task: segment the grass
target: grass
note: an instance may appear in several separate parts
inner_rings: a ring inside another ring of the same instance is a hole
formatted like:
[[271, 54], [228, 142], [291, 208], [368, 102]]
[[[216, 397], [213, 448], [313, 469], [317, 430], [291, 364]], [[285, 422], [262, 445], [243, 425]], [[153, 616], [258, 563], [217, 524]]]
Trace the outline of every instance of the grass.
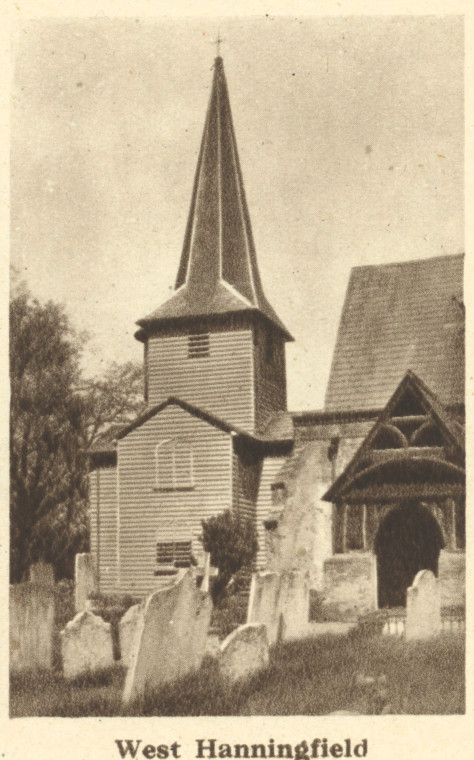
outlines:
[[41, 716], [77, 717], [119, 715], [121, 710], [120, 698], [125, 674], [123, 668], [117, 666], [109, 670], [100, 672], [85, 678], [68, 681], [57, 671], [46, 671], [20, 673], [12, 676], [10, 686], [10, 717]]
[[[141, 702], [125, 709], [120, 703], [125, 672], [119, 665], [111, 670], [69, 683], [58, 673], [20, 674], [11, 679], [10, 717], [29, 716], [99, 716], [138, 715], [153, 716], [228, 715], [317, 715], [349, 709], [368, 714], [379, 714], [383, 707], [389, 713], [423, 714], [452, 714], [464, 712], [464, 639], [461, 635], [447, 634], [428, 642], [408, 642], [392, 637], [358, 635], [348, 636], [327, 635], [319, 638], [281, 644], [271, 650], [269, 667], [264, 671], [232, 686], [221, 678], [215, 660], [206, 657], [200, 670], [151, 693]], [[382, 690], [376, 685], [361, 685], [359, 675], [375, 678], [386, 675], [386, 684]]]

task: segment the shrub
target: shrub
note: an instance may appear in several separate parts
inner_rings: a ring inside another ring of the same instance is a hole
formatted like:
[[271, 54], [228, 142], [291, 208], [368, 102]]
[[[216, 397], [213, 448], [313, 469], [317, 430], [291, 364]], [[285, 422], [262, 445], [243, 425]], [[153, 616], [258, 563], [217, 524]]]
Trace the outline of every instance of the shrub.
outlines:
[[218, 606], [214, 607], [212, 617], [212, 626], [218, 629], [220, 636], [225, 638], [236, 628], [246, 622], [248, 601], [247, 598], [237, 593], [228, 593], [224, 594], [219, 602]]
[[223, 513], [202, 521], [203, 532], [201, 538], [204, 550], [210, 553], [212, 565], [218, 568], [219, 573], [212, 586], [211, 592], [214, 604], [218, 604], [232, 578], [243, 568], [251, 565], [256, 556], [258, 545], [254, 523], [250, 520], [243, 518], [228, 509]]

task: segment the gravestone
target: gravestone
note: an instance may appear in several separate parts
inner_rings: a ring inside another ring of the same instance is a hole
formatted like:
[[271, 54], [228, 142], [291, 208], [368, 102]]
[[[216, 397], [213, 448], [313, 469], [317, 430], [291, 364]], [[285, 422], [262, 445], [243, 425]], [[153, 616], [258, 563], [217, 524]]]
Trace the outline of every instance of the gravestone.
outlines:
[[210, 591], [210, 579], [211, 563], [211, 559], [210, 552], [204, 552], [203, 571], [203, 577], [201, 585], [201, 590], [206, 593]]
[[204, 656], [212, 608], [211, 597], [197, 588], [193, 572], [187, 570], [180, 574], [174, 584], [154, 592], [146, 601], [143, 617], [137, 628], [130, 657], [130, 665], [124, 687], [123, 698], [124, 703], [143, 698], [146, 693], [199, 667]]
[[137, 635], [137, 631], [141, 628], [144, 612], [144, 604], [140, 603], [129, 608], [122, 617], [119, 623], [119, 642], [121, 659], [121, 663], [128, 668], [131, 662], [132, 654], [134, 650], [134, 642]]
[[279, 639], [287, 639], [296, 638], [309, 632], [309, 579], [308, 575], [299, 571], [287, 571], [282, 573], [266, 572], [253, 574], [249, 602], [247, 623], [262, 623], [266, 625], [268, 640], [271, 645]]
[[309, 576], [299, 571], [288, 571], [281, 574], [280, 586], [277, 607], [277, 613], [280, 623], [280, 634], [281, 638], [287, 640], [295, 638], [308, 633], [309, 623]]
[[236, 681], [260, 670], [267, 666], [269, 658], [268, 643], [266, 625], [259, 623], [248, 623], [234, 630], [222, 643], [217, 657], [220, 671], [222, 675], [232, 681]]
[[406, 640], [431, 638], [441, 632], [441, 617], [440, 596], [438, 582], [432, 571], [424, 569], [418, 572], [411, 587], [407, 588], [407, 610], [405, 630]]
[[259, 573], [254, 573], [252, 576], [247, 619], [247, 623], [260, 623], [266, 625], [267, 635], [269, 643], [273, 643], [277, 640], [278, 636], [280, 621], [277, 613], [279, 592], [280, 588], [280, 574], [275, 572], [263, 572]]
[[191, 621], [191, 629], [189, 633], [190, 645], [190, 670], [195, 670], [199, 668], [206, 653], [208, 636], [213, 606], [211, 594], [200, 591], [196, 586], [195, 576], [192, 572], [190, 573], [193, 586], [193, 595], [192, 606], [195, 608], [194, 621]]
[[75, 555], [75, 609], [78, 613], [86, 608], [86, 603], [91, 593], [96, 590], [95, 575], [92, 556], [90, 553], [79, 553]]
[[[27, 582], [10, 586], [9, 611], [10, 645], [10, 669], [14, 671], [43, 668], [51, 669], [53, 665], [53, 653], [55, 606], [54, 586], [35, 582]], [[46, 573], [38, 575], [33, 572], [33, 577], [45, 579], [51, 576]]]
[[106, 623], [101, 617], [97, 616], [88, 609], [77, 614], [72, 621], [68, 622], [65, 629], [60, 633], [64, 676], [69, 679], [109, 667], [114, 664], [112, 639], [110, 623]]
[[29, 573], [30, 582], [43, 586], [54, 586], [54, 573], [53, 566], [50, 564], [42, 562], [38, 562], [30, 566]]

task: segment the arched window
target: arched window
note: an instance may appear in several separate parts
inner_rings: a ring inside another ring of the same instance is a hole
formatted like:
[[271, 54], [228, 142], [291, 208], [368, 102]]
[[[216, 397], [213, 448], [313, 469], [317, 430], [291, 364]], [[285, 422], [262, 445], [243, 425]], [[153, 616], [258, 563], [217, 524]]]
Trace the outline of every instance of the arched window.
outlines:
[[189, 442], [184, 439], [174, 438], [162, 441], [156, 446], [155, 453], [155, 485], [157, 490], [164, 491], [189, 490], [194, 487], [193, 456], [193, 451]]

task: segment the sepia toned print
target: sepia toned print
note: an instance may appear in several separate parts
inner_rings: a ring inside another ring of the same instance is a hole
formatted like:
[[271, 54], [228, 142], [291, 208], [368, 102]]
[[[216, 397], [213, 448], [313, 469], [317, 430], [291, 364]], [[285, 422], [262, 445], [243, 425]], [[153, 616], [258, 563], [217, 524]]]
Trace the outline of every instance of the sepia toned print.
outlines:
[[[16, 64], [18, 134], [13, 149], [13, 270], [11, 305], [10, 717], [463, 715], [466, 575], [465, 346], [462, 210], [442, 215], [462, 197], [462, 54], [450, 59], [452, 133], [437, 116], [443, 87], [426, 84], [431, 72], [442, 78], [442, 57], [459, 43], [463, 27], [460, 18], [276, 19], [272, 29], [268, 19], [142, 23], [138, 20], [43, 21], [29, 24], [32, 42], [20, 44]], [[299, 746], [267, 738], [259, 745], [199, 738], [196, 757], [360, 757], [368, 754], [367, 737], [335, 742], [309, 736]], [[283, 83], [264, 65], [267, 83], [238, 56], [244, 27], [247, 55], [252, 40], [287, 72]], [[123, 96], [113, 64], [117, 50], [137, 54], [137, 71], [128, 64], [127, 93], [139, 90], [137, 114]], [[192, 47], [183, 53], [187, 94], [167, 81], [183, 77], [160, 70], [171, 63], [169, 33]], [[57, 74], [57, 87], [23, 94], [35, 59]], [[124, 329], [128, 343], [139, 346], [140, 358], [114, 336], [131, 300], [139, 304], [135, 335]], [[58, 112], [70, 133], [46, 149], [42, 131]], [[39, 269], [28, 249], [36, 230], [48, 264]], [[180, 756], [172, 742], [150, 746], [146, 757]], [[115, 750], [122, 758], [141, 754], [140, 743], [120, 739]], [[173, 206], [179, 201], [181, 249], [153, 244], [176, 239]], [[199, 28], [206, 77], [191, 65]], [[89, 326], [90, 314], [102, 323], [90, 346], [78, 332]], [[147, 131], [160, 138], [159, 160], [143, 156], [152, 144]], [[115, 213], [125, 206], [132, 223], [113, 229]], [[35, 111], [41, 114], [37, 143], [31, 141]], [[266, 220], [273, 216], [261, 257], [255, 239], [265, 238]], [[311, 147], [309, 157], [292, 141], [295, 134]], [[272, 140], [288, 147], [289, 157], [272, 148]], [[206, 91], [198, 110], [193, 87]], [[272, 49], [280, 41], [288, 66]], [[71, 291], [75, 270], [85, 278]], [[408, 63], [416, 47], [419, 70]], [[263, 130], [248, 139], [249, 123]], [[58, 52], [62, 67], [45, 58]], [[385, 54], [390, 41], [397, 66]], [[21, 195], [34, 176], [39, 185]], [[241, 162], [241, 130], [247, 155]]]

